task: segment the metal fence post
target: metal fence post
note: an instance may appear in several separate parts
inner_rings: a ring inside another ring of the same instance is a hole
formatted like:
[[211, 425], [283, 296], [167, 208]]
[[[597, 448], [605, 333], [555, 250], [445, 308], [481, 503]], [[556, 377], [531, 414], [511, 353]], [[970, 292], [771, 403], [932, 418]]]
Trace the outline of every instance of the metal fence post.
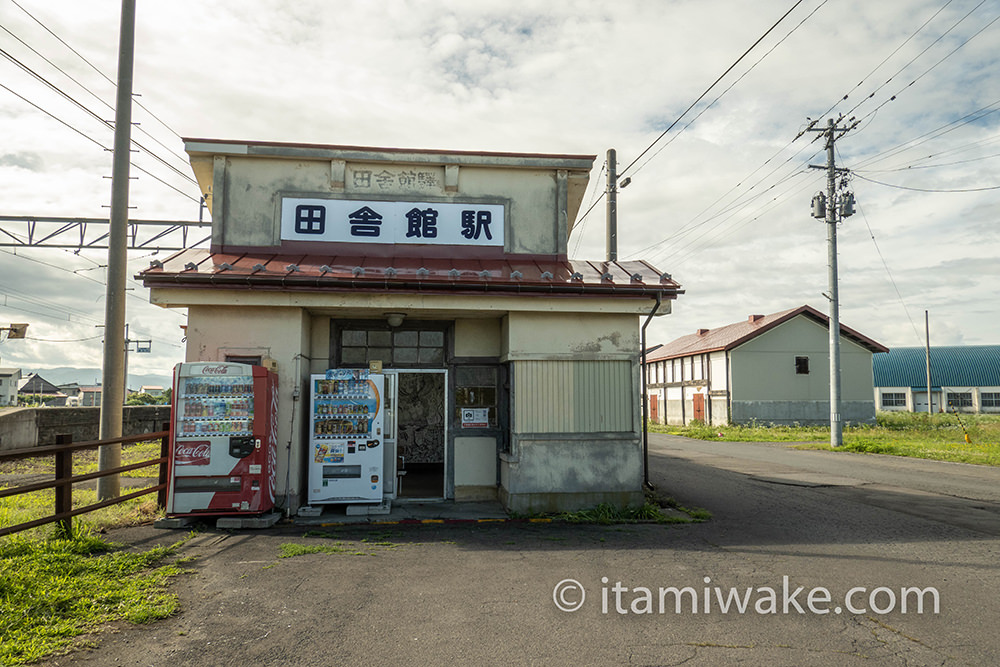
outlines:
[[[72, 451], [60, 451], [55, 453], [55, 480], [68, 480], [73, 476]], [[68, 482], [55, 487], [55, 515], [72, 511], [72, 483]], [[57, 521], [57, 529], [62, 537], [69, 538], [72, 534], [72, 517], [66, 517]], [[55, 439], [55, 444], [60, 445], [72, 444], [72, 434], [58, 434]]]

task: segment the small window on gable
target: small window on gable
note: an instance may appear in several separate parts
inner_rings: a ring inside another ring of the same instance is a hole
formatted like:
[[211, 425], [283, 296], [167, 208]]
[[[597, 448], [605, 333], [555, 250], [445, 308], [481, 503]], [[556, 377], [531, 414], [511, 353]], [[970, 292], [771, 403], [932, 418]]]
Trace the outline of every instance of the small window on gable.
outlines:
[[809, 357], [803, 356], [796, 356], [795, 359], [795, 367], [796, 373], [801, 375], [805, 374], [809, 374]]

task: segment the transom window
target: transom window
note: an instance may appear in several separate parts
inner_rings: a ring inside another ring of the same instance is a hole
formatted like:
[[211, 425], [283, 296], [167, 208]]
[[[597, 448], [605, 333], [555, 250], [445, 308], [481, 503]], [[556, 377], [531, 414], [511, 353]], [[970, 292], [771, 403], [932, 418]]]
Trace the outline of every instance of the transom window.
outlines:
[[445, 363], [445, 328], [390, 328], [386, 325], [362, 325], [344, 324], [334, 327], [335, 337], [334, 363], [347, 367], [364, 367], [371, 361], [381, 361], [385, 367], [442, 367]]

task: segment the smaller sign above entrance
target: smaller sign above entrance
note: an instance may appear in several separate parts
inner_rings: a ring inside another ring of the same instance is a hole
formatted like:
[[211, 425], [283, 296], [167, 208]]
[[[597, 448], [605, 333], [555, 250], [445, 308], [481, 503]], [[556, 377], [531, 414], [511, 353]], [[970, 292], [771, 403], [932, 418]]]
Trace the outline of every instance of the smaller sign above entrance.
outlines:
[[281, 240], [324, 242], [358, 242], [363, 243], [504, 246], [504, 206], [500, 204], [386, 201], [283, 198], [281, 214]]

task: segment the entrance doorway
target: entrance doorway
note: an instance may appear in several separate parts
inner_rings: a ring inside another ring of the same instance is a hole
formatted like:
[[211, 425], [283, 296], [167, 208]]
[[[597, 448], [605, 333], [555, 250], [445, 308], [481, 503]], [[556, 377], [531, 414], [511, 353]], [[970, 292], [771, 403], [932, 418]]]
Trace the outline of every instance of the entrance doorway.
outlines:
[[441, 499], [446, 497], [446, 439], [447, 435], [446, 416], [446, 370], [392, 370], [386, 369], [387, 420], [385, 426], [387, 453], [393, 452], [394, 494], [397, 499]]

